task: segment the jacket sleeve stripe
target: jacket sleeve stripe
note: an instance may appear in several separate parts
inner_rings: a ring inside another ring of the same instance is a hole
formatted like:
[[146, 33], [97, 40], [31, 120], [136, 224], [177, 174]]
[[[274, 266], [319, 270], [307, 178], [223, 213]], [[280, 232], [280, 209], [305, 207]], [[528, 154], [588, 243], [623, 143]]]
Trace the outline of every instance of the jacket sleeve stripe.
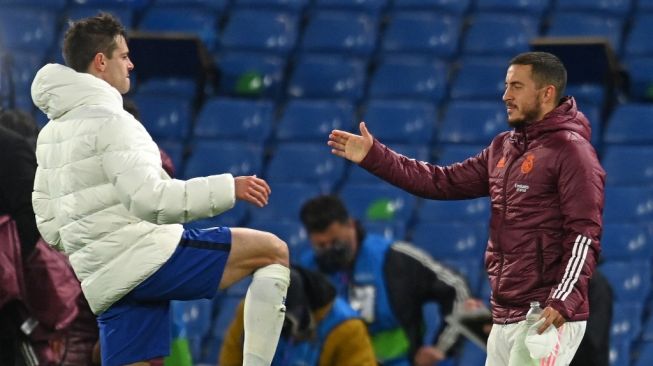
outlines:
[[[426, 267], [432, 270], [438, 277], [443, 282], [454, 288], [456, 295], [453, 308], [453, 313], [458, 313], [463, 311], [465, 301], [470, 298], [468, 287], [465, 279], [440, 263], [432, 258], [427, 253], [416, 247], [399, 242], [393, 245], [394, 249], [414, 258], [420, 262]], [[444, 352], [447, 352], [454, 344], [459, 337], [459, 332], [451, 326], [447, 324], [438, 336], [437, 343], [437, 347]]]
[[582, 235], [578, 235], [574, 244], [572, 252], [572, 256], [569, 261], [565, 270], [565, 274], [561, 282], [554, 293], [553, 298], [564, 301], [571, 292], [580, 275], [582, 269], [587, 255], [588, 249], [592, 241], [592, 240]]

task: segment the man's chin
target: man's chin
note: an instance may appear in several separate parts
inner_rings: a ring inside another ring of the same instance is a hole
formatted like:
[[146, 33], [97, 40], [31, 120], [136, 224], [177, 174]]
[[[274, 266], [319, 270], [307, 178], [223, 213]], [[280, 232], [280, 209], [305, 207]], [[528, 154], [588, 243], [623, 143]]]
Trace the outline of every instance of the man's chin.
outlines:
[[525, 120], [523, 119], [513, 119], [515, 120], [508, 119], [508, 125], [512, 128], [517, 128], [521, 127], [525, 125]]

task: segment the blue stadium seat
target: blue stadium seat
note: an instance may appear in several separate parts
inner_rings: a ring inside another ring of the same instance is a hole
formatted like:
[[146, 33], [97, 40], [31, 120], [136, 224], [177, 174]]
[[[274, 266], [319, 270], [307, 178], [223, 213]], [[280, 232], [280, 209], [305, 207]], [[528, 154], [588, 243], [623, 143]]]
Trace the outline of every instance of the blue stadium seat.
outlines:
[[195, 35], [201, 40], [208, 50], [212, 50], [216, 47], [219, 13], [203, 7], [194, 7], [178, 5], [161, 5], [155, 4], [146, 11], [139, 24], [138, 29], [145, 32], [184, 33]]
[[37, 71], [44, 65], [42, 53], [38, 52], [28, 52], [12, 51], [6, 55], [5, 60], [10, 64], [10, 75], [14, 85], [14, 90], [17, 100], [19, 100], [24, 104], [20, 104], [16, 107], [23, 107], [23, 109], [30, 110], [34, 107], [31, 97], [31, 85]]
[[262, 143], [270, 136], [274, 120], [274, 102], [265, 100], [249, 100], [214, 97], [205, 102], [200, 111], [195, 124], [194, 134], [195, 138], [221, 139], [247, 141], [257, 143]]
[[367, 233], [379, 235], [384, 237], [390, 240], [401, 240], [405, 239], [406, 231], [406, 224], [403, 222], [392, 221], [394, 222], [362, 220], [361, 222]]
[[386, 5], [391, 1], [387, 0], [359, 0], [355, 1], [347, 0], [314, 0], [314, 6], [318, 9], [330, 9], [363, 11], [370, 14], [377, 14], [386, 7]]
[[426, 145], [431, 141], [437, 121], [437, 112], [435, 107], [432, 102], [391, 100], [374, 99], [369, 101], [365, 112], [363, 118], [368, 128], [373, 132], [374, 136], [384, 143], [393, 143]]
[[650, 35], [653, 34], [653, 13], [643, 14], [636, 14], [633, 19], [630, 31], [627, 36], [624, 49], [624, 54], [627, 56], [653, 56], [653, 46], [650, 41]]
[[215, 174], [230, 173], [235, 176], [261, 174], [263, 154], [262, 146], [258, 144], [233, 141], [206, 140], [195, 142], [192, 152], [186, 163], [185, 170], [185, 177], [188, 178]]
[[181, 98], [190, 99], [194, 98], [198, 91], [198, 87], [196, 81], [190, 78], [164, 77], [153, 77], [137, 83], [137, 92], [140, 94], [157, 94], [162, 95], [164, 94], [176, 96]]
[[478, 199], [455, 200], [423, 200], [420, 205], [417, 212], [417, 220], [428, 222], [459, 222], [488, 223], [490, 215], [490, 203], [488, 198], [476, 198]]
[[253, 51], [271, 53], [283, 56], [287, 55], [294, 49], [298, 34], [298, 18], [296, 14], [278, 11], [236, 9], [231, 12], [221, 37], [222, 50]]
[[320, 189], [316, 185], [309, 183], [285, 183], [269, 182], [272, 192], [269, 198], [269, 202], [267, 206], [250, 210], [250, 222], [268, 222], [272, 221], [283, 222], [287, 221], [296, 222], [299, 218], [299, 212], [303, 203], [321, 193]]
[[477, 345], [469, 340], [466, 340], [463, 342], [461, 354], [458, 358], [458, 365], [473, 366], [484, 366], [487, 355], [485, 350], [481, 348]]
[[618, 223], [606, 222], [603, 226], [603, 232], [601, 240], [601, 245], [602, 249], [601, 254], [606, 261], [627, 261], [640, 259], [641, 260], [653, 260], [653, 237], [649, 225], [640, 223]]
[[609, 17], [605, 15], [597, 15], [578, 12], [558, 11], [553, 14], [550, 26], [546, 35], [553, 37], [605, 37], [610, 43], [614, 51], [619, 52], [621, 48], [621, 39], [623, 24], [623, 19], [616, 17]]
[[[247, 276], [232, 285], [226, 289], [220, 292], [216, 298], [214, 298], [214, 301], [219, 299], [223, 293], [233, 297], [243, 297], [245, 296], [250, 284], [251, 284], [252, 278], [251, 276]], [[214, 307], [218, 309], [215, 310], [219, 311], [220, 302], [214, 303]]]
[[455, 100], [462, 99], [500, 101], [504, 90], [506, 71], [508, 67], [508, 60], [500, 57], [466, 57], [462, 61], [452, 82], [450, 97]]
[[488, 145], [462, 144], [440, 144], [437, 154], [437, 164], [445, 166], [450, 164], [462, 162], [467, 159], [475, 156], [483, 150]]
[[339, 194], [346, 204], [351, 216], [361, 220], [373, 221], [402, 222], [406, 222], [412, 217], [416, 202], [416, 197], [398, 188], [387, 184], [371, 183], [367, 184], [365, 183], [358, 184], [349, 182], [342, 187]]
[[653, 127], [653, 105], [649, 104], [631, 104], [625, 104], [617, 105], [608, 120], [605, 131], [604, 140], [606, 144], [653, 144], [653, 128], [644, 128], [647, 122]]
[[[273, 233], [281, 239], [285, 241], [289, 249], [290, 259], [291, 263], [297, 262], [305, 252], [311, 250], [310, 243], [308, 239], [307, 233], [301, 222], [297, 219], [293, 221], [289, 220], [281, 221], [276, 218], [272, 220], [254, 220], [249, 223], [248, 227], [255, 229]], [[298, 211], [296, 216], [299, 217], [299, 213]]]
[[471, 3], [471, 0], [394, 0], [393, 3], [394, 9], [399, 10], [425, 10], [443, 12], [458, 15], [463, 15], [468, 9]]
[[468, 259], [479, 258], [478, 266], [480, 267], [480, 259], [483, 255], [487, 242], [487, 230], [484, 225], [473, 223], [447, 222], [436, 221], [420, 221], [413, 227], [412, 238], [412, 242], [417, 246], [423, 249], [427, 252], [434, 258], [439, 260], [452, 259]]
[[[17, 5], [35, 8], [45, 9], [58, 11], [64, 8], [67, 4], [69, 0], [0, 0], [0, 8], [10, 7]], [[77, 1], [82, 1], [80, 0], [74, 0]]]
[[600, 265], [601, 270], [611, 284], [614, 296], [615, 302], [632, 302], [641, 304], [649, 297], [651, 288], [651, 264], [647, 261], [643, 259], [629, 261], [607, 261]]
[[200, 299], [198, 300], [194, 300], [179, 302], [181, 314], [188, 338], [201, 338], [208, 334], [210, 329], [212, 313], [212, 304], [211, 300], [205, 299]]
[[65, 16], [68, 20], [77, 20], [97, 15], [100, 12], [107, 12], [117, 17], [127, 30], [131, 30], [134, 24], [134, 10], [130, 7], [123, 3], [111, 5], [108, 4], [101, 6], [90, 6], [86, 4], [81, 4], [71, 7], [66, 11]]
[[[429, 145], [406, 144], [390, 143], [386, 144], [383, 140], [380, 141], [394, 151], [409, 158], [421, 161], [427, 161], [429, 158]], [[357, 166], [352, 165], [349, 170], [349, 174], [347, 178], [347, 183], [352, 183], [356, 184], [365, 183], [381, 183], [380, 179], [366, 170]], [[376, 130], [371, 131], [376, 137]]]
[[649, 12], [653, 11], [653, 0], [639, 0], [637, 1], [636, 2], [636, 10], [639, 11]]
[[579, 104], [581, 108], [589, 104], [599, 106], [604, 102], [606, 94], [606, 90], [604, 86], [599, 83], [571, 83], [566, 86], [564, 94], [573, 96]]
[[397, 12], [391, 16], [389, 24], [384, 33], [381, 47], [384, 54], [401, 54], [418, 55], [450, 59], [457, 53], [462, 24], [461, 19], [456, 17], [422, 12]]
[[630, 88], [629, 93], [631, 98], [635, 101], [653, 101], [653, 56], [648, 57], [628, 57], [623, 60], [630, 78]]
[[345, 169], [345, 160], [332, 154], [326, 143], [313, 143], [288, 142], [278, 144], [269, 162], [266, 175], [269, 182], [282, 183], [301, 182], [315, 184], [324, 191], [331, 191], [335, 185], [339, 183], [343, 176]]
[[604, 1], [586, 0], [576, 0], [574, 1], [556, 1], [556, 10], [563, 11], [579, 12], [592, 13], [597, 15], [620, 16], [625, 16], [631, 9], [634, 0], [608, 0]]
[[443, 143], [487, 144], [489, 144], [498, 133], [508, 130], [506, 110], [503, 102], [452, 101], [449, 105], [441, 125], [438, 140]]
[[463, 55], [490, 56], [510, 56], [529, 50], [529, 42], [533, 37], [537, 36], [538, 28], [538, 20], [528, 16], [485, 13], [477, 13], [466, 34], [463, 43]]
[[653, 146], [637, 146], [607, 145], [604, 149], [602, 162], [603, 166], [607, 173], [606, 185], [647, 185], [653, 187]]
[[607, 186], [605, 190], [605, 195], [604, 218], [605, 222], [634, 222], [649, 221], [653, 220], [653, 188], [649, 187], [639, 187], [633, 186], [629, 187], [613, 186]]
[[323, 53], [340, 54], [350, 56], [368, 57], [375, 49], [378, 31], [378, 19], [365, 13], [337, 11], [313, 11], [304, 30], [301, 45], [301, 51], [307, 53]]
[[604, 123], [601, 117], [603, 105], [586, 101], [577, 100], [577, 107], [586, 117], [590, 121], [591, 135], [590, 141], [597, 152], [601, 152], [603, 145]]
[[188, 134], [191, 123], [191, 109], [190, 102], [176, 96], [147, 94], [140, 94], [136, 93], [133, 97], [134, 102], [138, 107], [141, 118], [140, 120], [155, 140], [164, 139], [184, 139]]
[[218, 305], [217, 312], [213, 320], [208, 323], [211, 329], [211, 336], [218, 338], [223, 339], [226, 331], [233, 320], [237, 309], [243, 299], [241, 296], [227, 295], [221, 293], [217, 296], [220, 298]]
[[346, 101], [326, 100], [295, 99], [289, 101], [276, 127], [276, 139], [280, 141], [306, 141], [325, 142], [330, 132], [334, 129], [348, 130], [352, 127], [354, 120], [354, 109], [352, 104]]
[[233, 5], [240, 8], [261, 9], [268, 9], [287, 11], [299, 14], [303, 10], [305, 9], [310, 2], [310, 0], [233, 0]]
[[289, 81], [288, 90], [289, 97], [301, 98], [345, 99], [354, 102], [360, 100], [363, 96], [366, 77], [366, 66], [364, 62], [354, 58], [314, 55], [303, 55], [296, 64]]
[[[72, 0], [71, 3], [74, 4], [85, 4], [91, 6], [97, 6], [116, 5], [117, 0]], [[118, 0], [133, 9], [139, 10], [150, 4], [152, 0]], [[215, 1], [219, 1], [217, 0], [205, 0], [208, 2]], [[176, 2], [185, 1], [183, 0], [179, 0]]]
[[618, 339], [610, 341], [610, 348], [609, 352], [610, 366], [632, 366], [631, 361], [631, 342], [626, 339]]
[[644, 323], [643, 330], [642, 328], [641, 340], [645, 342], [652, 342], [653, 340], [653, 315], [652, 317], [650, 313], [647, 315], [647, 319]]
[[425, 100], [437, 103], [445, 97], [447, 74], [447, 67], [445, 63], [437, 60], [427, 61], [416, 58], [410, 58], [396, 57], [394, 58], [385, 58], [372, 75], [369, 90], [370, 97], [375, 98], [400, 99], [414, 99]]
[[57, 15], [55, 11], [49, 10], [45, 10], [34, 7], [25, 7], [10, 5], [3, 5], [0, 14], [0, 46], [6, 50], [28, 52], [39, 53], [43, 53], [53, 45], [55, 35], [57, 20]]
[[[610, 333], [611, 343], [615, 342], [617, 344], [622, 341], [630, 342], [634, 340], [638, 337], [642, 330], [643, 310], [642, 303], [632, 302], [624, 302], [616, 301], [613, 305], [613, 309], [611, 327]], [[630, 365], [630, 363], [626, 363], [626, 365]]]
[[476, 3], [477, 11], [481, 12], [510, 13], [540, 16], [549, 8], [552, 2], [551, 0], [477, 0]]
[[632, 366], [648, 366], [653, 365], [653, 342], [644, 342], [639, 345], [639, 350], [636, 362]]
[[223, 52], [221, 51], [216, 54], [215, 64], [219, 74], [219, 93], [223, 95], [234, 96], [260, 96], [275, 99], [281, 97], [283, 93], [282, 85], [284, 81], [284, 71], [286, 64], [285, 59], [276, 55], [245, 52]]

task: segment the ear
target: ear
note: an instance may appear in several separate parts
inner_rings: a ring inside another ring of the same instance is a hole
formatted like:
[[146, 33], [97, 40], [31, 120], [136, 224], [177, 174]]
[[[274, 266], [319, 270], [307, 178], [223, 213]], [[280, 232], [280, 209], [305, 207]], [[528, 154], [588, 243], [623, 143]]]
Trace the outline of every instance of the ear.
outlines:
[[557, 103], [558, 102], [554, 100], [557, 92], [555, 86], [551, 85], [548, 85], [545, 90], [544, 99], [545, 97], [545, 102], [549, 102], [553, 101]]
[[91, 63], [91, 66], [93, 70], [99, 72], [103, 72], [106, 68], [106, 57], [103, 53], [99, 52], [94, 57]]

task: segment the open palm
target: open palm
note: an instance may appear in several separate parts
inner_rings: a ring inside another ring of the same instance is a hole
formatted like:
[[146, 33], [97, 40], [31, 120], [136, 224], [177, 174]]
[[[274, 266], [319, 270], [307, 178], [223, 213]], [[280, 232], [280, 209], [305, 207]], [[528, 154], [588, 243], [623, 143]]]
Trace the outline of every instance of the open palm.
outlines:
[[371, 148], [372, 147], [374, 138], [366, 128], [365, 122], [360, 122], [359, 127], [361, 135], [357, 135], [352, 133], [340, 130], [334, 130], [330, 133], [329, 138], [328, 145], [332, 148], [331, 152], [335, 155], [345, 158], [356, 163], [360, 163], [365, 157]]

